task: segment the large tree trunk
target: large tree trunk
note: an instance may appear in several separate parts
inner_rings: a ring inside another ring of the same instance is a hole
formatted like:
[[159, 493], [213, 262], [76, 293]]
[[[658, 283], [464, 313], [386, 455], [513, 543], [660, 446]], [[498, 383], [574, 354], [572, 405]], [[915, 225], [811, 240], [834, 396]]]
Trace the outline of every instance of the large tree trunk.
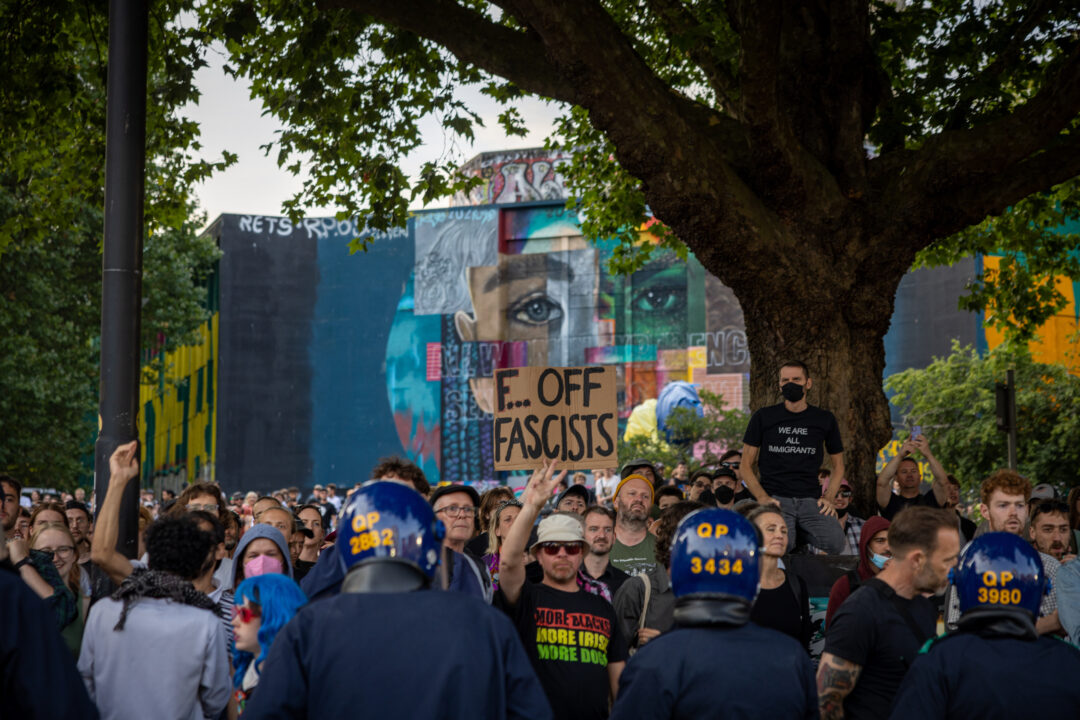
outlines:
[[911, 260], [895, 252], [873, 252], [860, 227], [852, 226], [845, 231], [847, 254], [841, 258], [828, 249], [838, 247], [836, 231], [825, 238], [808, 237], [805, 232], [791, 239], [792, 252], [771, 268], [755, 266], [756, 262], [724, 262], [706, 251], [705, 265], [732, 287], [743, 308], [751, 361], [751, 409], [781, 402], [778, 371], [785, 362], [800, 361], [808, 365], [813, 382], [807, 400], [836, 414], [844, 442], [845, 474], [855, 493], [855, 508], [862, 513], [876, 513], [874, 486], [877, 453], [892, 437], [888, 403], [882, 388], [885, 357], [883, 338], [890, 324], [896, 289]]
[[[1073, 47], [1046, 69], [1038, 91], [1008, 113], [985, 115], [969, 127], [948, 127], [905, 142], [899, 135], [869, 154], [865, 142], [877, 117], [899, 96], [871, 29], [874, 9], [866, 0], [736, 0], [715, 5], [706, 21], [703, 5], [652, 0], [632, 6], [595, 1], [509, 0], [496, 4], [515, 21], [508, 25], [474, 10], [473, 5], [437, 0], [341, 0], [337, 3], [437, 42], [461, 59], [531, 92], [585, 109], [590, 124], [604, 135], [621, 167], [640, 182], [648, 206], [738, 298], [744, 310], [752, 360], [751, 403], [754, 408], [777, 401], [777, 366], [792, 357], [807, 362], [816, 381], [809, 400], [836, 413], [844, 436], [847, 475], [856, 491], [857, 508], [871, 510], [875, 455], [890, 437], [887, 402], [882, 390], [883, 338], [890, 321], [896, 287], [921, 248], [1003, 210], [1018, 200], [1075, 177], [1080, 167], [1080, 134], [1073, 131], [1080, 102], [1080, 47]], [[668, 82], [668, 61], [643, 50], [658, 31], [674, 37], [663, 57], [686, 53], [714, 92], [715, 106]], [[1049, 5], [1014, 30], [1007, 22], [987, 47], [1020, 48]], [[973, 74], [971, 97], [982, 98], [991, 75]], [[737, 37], [737, 68], [727, 43]], [[997, 58], [986, 70], [1003, 71]], [[940, 122], [928, 116], [918, 126]]]
[[[813, 385], [807, 396], [809, 402], [833, 412], [837, 418], [844, 441], [845, 473], [855, 492], [855, 505], [862, 512], [876, 512], [874, 496], [875, 464], [877, 453], [890, 439], [892, 433], [887, 400], [882, 390], [884, 360], [883, 331], [853, 325], [842, 307], [828, 307], [825, 312], [803, 312], [813, 300], [799, 287], [765, 287], [748, 297], [740, 297], [746, 319], [746, 329], [751, 358], [751, 409], [781, 402], [778, 380], [780, 367], [786, 362], [801, 361], [809, 367]], [[891, 296], [896, 287], [879, 280], [879, 291], [885, 296]], [[888, 327], [887, 316], [877, 327]]]

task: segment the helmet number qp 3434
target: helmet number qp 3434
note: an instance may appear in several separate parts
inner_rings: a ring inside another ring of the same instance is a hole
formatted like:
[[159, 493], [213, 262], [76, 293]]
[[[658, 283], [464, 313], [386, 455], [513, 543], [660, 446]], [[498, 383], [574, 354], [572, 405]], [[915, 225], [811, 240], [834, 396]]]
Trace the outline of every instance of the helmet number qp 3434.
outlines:
[[741, 574], [743, 571], [743, 564], [742, 559], [736, 559], [733, 563], [727, 558], [722, 558], [718, 560], [715, 558], [710, 558], [703, 562], [700, 557], [692, 557], [690, 567], [691, 573], [696, 574], [704, 573], [721, 575], [736, 574]]

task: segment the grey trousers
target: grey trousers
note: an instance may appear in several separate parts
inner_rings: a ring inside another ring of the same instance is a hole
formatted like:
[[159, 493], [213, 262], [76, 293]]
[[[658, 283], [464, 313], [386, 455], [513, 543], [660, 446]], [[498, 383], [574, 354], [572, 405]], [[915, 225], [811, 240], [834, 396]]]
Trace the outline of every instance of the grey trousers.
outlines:
[[778, 497], [773, 495], [780, 505], [782, 515], [788, 527], [788, 553], [794, 549], [798, 541], [804, 540], [831, 555], [843, 554], [848, 546], [843, 529], [835, 517], [821, 514], [815, 498], [794, 498]]

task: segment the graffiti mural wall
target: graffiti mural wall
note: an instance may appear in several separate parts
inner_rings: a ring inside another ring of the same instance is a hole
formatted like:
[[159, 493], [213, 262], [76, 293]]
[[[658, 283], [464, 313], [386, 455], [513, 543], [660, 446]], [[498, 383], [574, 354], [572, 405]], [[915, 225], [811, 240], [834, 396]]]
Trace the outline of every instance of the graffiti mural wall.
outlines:
[[[200, 348], [184, 348], [168, 362], [172, 376], [144, 389], [140, 425], [146, 448], [144, 476], [214, 477], [227, 491], [362, 482], [382, 456], [405, 455], [421, 466], [431, 481], [473, 482], [502, 480], [492, 470], [492, 378], [496, 368], [535, 365], [611, 364], [616, 370], [621, 424], [633, 408], [675, 380], [690, 381], [720, 394], [730, 406], [746, 407], [750, 363], [742, 311], [732, 292], [691, 256], [684, 262], [668, 251], [655, 251], [649, 263], [631, 276], [612, 276], [606, 269], [614, 246], [585, 242], [576, 214], [564, 209], [565, 185], [558, 168], [566, 159], [535, 150], [481, 155], [463, 168], [484, 178], [484, 185], [448, 209], [415, 212], [406, 227], [375, 236], [353, 221], [226, 214], [209, 228], [224, 252], [216, 278], [216, 311]], [[956, 299], [976, 270], [975, 260], [907, 275], [898, 292], [892, 326], [885, 339], [887, 374], [926, 364], [954, 338], [987, 345], [977, 315], [957, 310]], [[1054, 330], [1062, 336], [1077, 326], [1074, 301]], [[372, 238], [366, 252], [349, 255], [349, 243], [358, 235]]]
[[[349, 485], [363, 479], [382, 456], [402, 453], [418, 463], [432, 481], [497, 481], [491, 466], [492, 379], [495, 368], [528, 365], [612, 364], [618, 373], [620, 413], [624, 421], [634, 405], [654, 396], [670, 380], [691, 380], [719, 392], [734, 406], [745, 406], [744, 383], [749, 364], [742, 315], [732, 295], [693, 258], [686, 263], [664, 250], [631, 277], [614, 277], [605, 268], [614, 247], [585, 242], [576, 216], [557, 202], [466, 206], [417, 213], [405, 228], [373, 237], [367, 252], [350, 256], [348, 242], [366, 231], [354, 223], [309, 217], [296, 224], [279, 217], [223, 215], [210, 227], [223, 251], [212, 343], [202, 374], [202, 407], [214, 412], [211, 434], [197, 445], [174, 442], [171, 436], [199, 429], [179, 416], [148, 458], [147, 473], [181, 469], [190, 479], [208, 472], [226, 489], [264, 489], [332, 482]], [[149, 387], [143, 413], [152, 437], [162, 435], [160, 397]]]
[[741, 313], [726, 288], [715, 282], [716, 296], [707, 302], [705, 269], [694, 259], [683, 263], [672, 253], [658, 252], [649, 264], [629, 278], [613, 277], [605, 269], [613, 247], [585, 242], [575, 215], [558, 204], [465, 207], [417, 214], [410, 227], [415, 256], [412, 278], [400, 300], [386, 348], [387, 390], [401, 446], [443, 481], [496, 481], [491, 465], [492, 377], [496, 368], [535, 365], [613, 364], [617, 369], [621, 417], [672, 380], [695, 380], [724, 393], [733, 405], [743, 405], [743, 379], [748, 367]]

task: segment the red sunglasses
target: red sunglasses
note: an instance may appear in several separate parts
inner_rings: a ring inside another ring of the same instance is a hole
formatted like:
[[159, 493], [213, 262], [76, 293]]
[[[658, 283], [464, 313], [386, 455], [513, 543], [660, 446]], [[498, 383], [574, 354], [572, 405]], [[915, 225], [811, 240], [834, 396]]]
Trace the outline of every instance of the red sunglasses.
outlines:
[[549, 542], [540, 544], [540, 548], [546, 555], [551, 556], [557, 555], [560, 549], [565, 550], [569, 556], [575, 556], [581, 553], [582, 547], [580, 543], [569, 543]]
[[239, 617], [241, 622], [245, 624], [249, 623], [254, 619], [261, 618], [261, 609], [257, 606], [233, 606], [233, 618]]

